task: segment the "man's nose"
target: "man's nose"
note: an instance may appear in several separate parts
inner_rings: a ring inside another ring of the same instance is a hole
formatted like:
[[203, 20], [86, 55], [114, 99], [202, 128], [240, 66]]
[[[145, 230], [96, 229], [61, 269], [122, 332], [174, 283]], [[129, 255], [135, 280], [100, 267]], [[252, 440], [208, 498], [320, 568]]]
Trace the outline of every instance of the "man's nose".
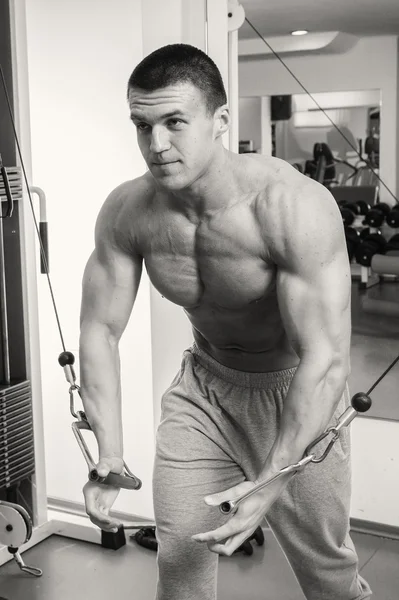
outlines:
[[160, 153], [165, 151], [170, 148], [170, 143], [168, 131], [164, 128], [154, 126], [152, 132], [151, 139], [151, 143], [150, 150], [154, 153]]

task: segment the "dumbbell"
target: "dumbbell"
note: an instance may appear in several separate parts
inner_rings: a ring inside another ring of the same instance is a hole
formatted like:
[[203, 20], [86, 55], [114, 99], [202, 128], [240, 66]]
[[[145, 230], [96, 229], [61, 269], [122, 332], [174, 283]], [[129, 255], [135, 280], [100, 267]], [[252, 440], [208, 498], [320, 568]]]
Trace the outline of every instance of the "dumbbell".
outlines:
[[360, 201], [356, 202], [346, 202], [340, 203], [340, 209], [343, 220], [345, 226], [350, 227], [353, 223], [356, 216], [361, 215], [366, 215], [370, 209], [370, 206], [364, 201]]
[[258, 526], [254, 533], [241, 544], [241, 546], [236, 549], [233, 553], [243, 552], [248, 555], [253, 555], [253, 548], [250, 541], [254, 539], [260, 547], [264, 544], [264, 536], [262, 528]]
[[[365, 239], [369, 236], [371, 232], [370, 228], [366, 227], [368, 228], [363, 228], [360, 232], [360, 240], [364, 240]], [[381, 231], [379, 230], [375, 230], [373, 233], [380, 235], [382, 235]]]
[[360, 232], [352, 227], [344, 227], [345, 235], [346, 242], [349, 260], [352, 261], [355, 253], [356, 248], [360, 240]]
[[388, 215], [386, 217], [386, 222], [390, 227], [395, 228], [399, 228], [399, 204], [396, 204], [390, 211]]
[[[129, 536], [136, 541], [139, 545], [156, 552], [158, 548], [158, 542], [156, 536], [156, 526], [150, 526], [139, 529], [136, 533]], [[247, 555], [253, 555], [253, 548], [251, 544], [251, 540], [255, 540], [260, 547], [264, 544], [264, 534], [262, 528], [258, 526], [254, 533], [237, 548], [234, 553], [243, 552]]]
[[361, 200], [356, 202], [357, 206], [358, 204], [359, 210], [361, 215], [365, 215], [368, 213], [371, 208], [371, 207], [367, 202]]
[[376, 254], [385, 254], [386, 250], [387, 242], [383, 236], [379, 233], [373, 233], [375, 234], [370, 234], [361, 241], [357, 246], [355, 250], [355, 258], [357, 263], [368, 268], [371, 264], [372, 257]]
[[378, 203], [371, 208], [365, 216], [363, 224], [373, 227], [380, 227], [383, 223], [386, 218], [391, 212], [391, 208], [388, 204], [384, 203]]
[[134, 535], [133, 533], [130, 537], [135, 539], [135, 540], [139, 545], [151, 550], [157, 551], [158, 547], [158, 542], [156, 536], [156, 526], [151, 526], [147, 527], [140, 528]]
[[362, 241], [368, 238], [370, 234], [382, 236], [382, 231], [378, 229], [374, 229], [373, 232], [370, 228], [366, 227], [368, 228], [363, 228], [360, 232], [360, 241]]
[[392, 256], [399, 256], [399, 234], [397, 234], [390, 238], [386, 247], [386, 254], [388, 254]]

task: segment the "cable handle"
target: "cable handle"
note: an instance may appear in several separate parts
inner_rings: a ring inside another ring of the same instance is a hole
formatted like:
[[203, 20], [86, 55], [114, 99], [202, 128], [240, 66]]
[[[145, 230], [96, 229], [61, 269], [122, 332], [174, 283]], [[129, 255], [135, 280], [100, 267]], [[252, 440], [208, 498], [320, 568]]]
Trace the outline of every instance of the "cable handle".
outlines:
[[[340, 434], [342, 428], [348, 426], [359, 413], [366, 412], [370, 408], [372, 403], [371, 398], [366, 394], [361, 392], [354, 395], [351, 400], [351, 405], [339, 418], [337, 425], [329, 428], [308, 446], [302, 459], [296, 463], [287, 466], [279, 471], [268, 479], [258, 483], [250, 490], [246, 492], [234, 500], [226, 501], [219, 505], [219, 510], [225, 515], [235, 513], [241, 503], [249, 497], [268, 486], [282, 476], [290, 474], [294, 475], [305, 468], [310, 463], [320, 463], [326, 458]], [[316, 445], [332, 433], [333, 437], [323, 454], [318, 459], [312, 451]]]
[[119, 474], [111, 472], [105, 477], [100, 477], [98, 473], [96, 465], [81, 432], [83, 430], [92, 431], [84, 413], [79, 411], [80, 420], [76, 421], [72, 423], [72, 429], [78, 444], [87, 464], [89, 471], [88, 479], [92, 482], [101, 483], [107, 485], [118, 487], [123, 489], [138, 490], [142, 487], [142, 483], [140, 479], [135, 476], [130, 470], [124, 460], [124, 474]]
[[250, 490], [244, 493], [234, 500], [226, 501], [220, 504], [219, 507], [220, 512], [225, 515], [230, 514], [235, 514], [239, 506], [242, 502], [256, 493], [270, 485], [280, 478], [286, 475], [294, 475], [304, 469], [313, 459], [313, 455], [305, 456], [298, 462], [287, 466], [281, 469], [275, 474], [266, 480], [259, 482]]
[[372, 402], [371, 398], [366, 394], [360, 391], [351, 398], [351, 406], [346, 409], [339, 419], [337, 425], [330, 427], [311, 443], [305, 450], [305, 456], [311, 455], [318, 444], [332, 434], [332, 438], [322, 455], [318, 458], [313, 454], [312, 462], [316, 464], [324, 461], [330, 452], [333, 446], [339, 437], [342, 429], [350, 424], [358, 414], [368, 411], [371, 406]]
[[110, 472], [105, 478], [99, 476], [96, 466], [91, 454], [82, 434], [82, 430], [92, 431], [91, 427], [84, 412], [80, 411], [75, 412], [74, 403], [74, 391], [77, 390], [80, 396], [80, 389], [76, 382], [76, 376], [73, 367], [75, 360], [74, 354], [68, 351], [64, 351], [59, 355], [58, 362], [63, 368], [67, 381], [70, 385], [69, 391], [70, 397], [70, 407], [71, 413], [77, 420], [72, 423], [72, 430], [89, 469], [89, 480], [93, 482], [101, 483], [114, 486], [125, 489], [139, 490], [142, 486], [141, 480], [132, 473], [124, 460], [124, 474], [119, 474]]

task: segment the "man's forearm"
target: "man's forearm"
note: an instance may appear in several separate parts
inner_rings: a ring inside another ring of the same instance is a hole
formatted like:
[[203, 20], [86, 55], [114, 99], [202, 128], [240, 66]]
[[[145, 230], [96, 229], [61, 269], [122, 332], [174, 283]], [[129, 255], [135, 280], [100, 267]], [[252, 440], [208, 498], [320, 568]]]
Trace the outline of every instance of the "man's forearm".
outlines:
[[302, 458], [307, 447], [320, 435], [325, 431], [343, 394], [348, 373], [344, 365], [332, 366], [327, 370], [316, 369], [311, 360], [301, 362], [292, 380], [289, 391], [285, 400], [279, 430], [271, 451], [256, 481], [262, 481], [282, 468], [296, 462]]
[[123, 440], [121, 407], [120, 368], [118, 344], [111, 339], [101, 328], [92, 328], [83, 326], [81, 330], [80, 343], [80, 372], [82, 401], [87, 418], [98, 442], [99, 452], [100, 457], [123, 457]]

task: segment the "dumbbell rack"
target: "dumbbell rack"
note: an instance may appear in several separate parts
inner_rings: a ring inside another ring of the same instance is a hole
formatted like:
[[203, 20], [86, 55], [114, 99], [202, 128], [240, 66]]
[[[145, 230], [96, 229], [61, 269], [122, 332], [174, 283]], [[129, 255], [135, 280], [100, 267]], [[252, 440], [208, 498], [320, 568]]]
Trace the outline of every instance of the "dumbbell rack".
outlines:
[[[392, 280], [397, 280], [397, 277], [391, 274], [375, 274], [371, 268], [357, 264], [353, 258], [350, 264], [352, 280], [359, 280], [359, 289], [367, 289], [379, 283], [381, 279]], [[399, 233], [399, 229], [393, 229], [384, 224], [378, 228], [374, 228], [370, 227], [370, 233], [376, 233], [379, 231], [388, 238], [393, 237], [391, 236]], [[356, 217], [352, 227], [361, 231], [364, 227], [363, 222], [364, 218], [363, 214]]]
[[[360, 280], [359, 284], [359, 288], [364, 289], [371, 287], [379, 282], [379, 278], [373, 274], [370, 267], [366, 267], [359, 264], [353, 259], [350, 264], [352, 280]], [[353, 228], [360, 231], [364, 228], [363, 222], [364, 216], [360, 215], [355, 217], [355, 219], [352, 225]], [[378, 230], [374, 228], [369, 230], [372, 234]]]
[[[345, 235], [349, 259], [351, 264], [351, 271], [352, 279], [360, 279], [359, 287], [364, 289], [374, 286], [382, 279], [398, 279], [390, 273], [384, 274], [379, 271], [378, 275], [371, 269], [371, 261], [374, 255], [399, 254], [399, 204], [391, 206], [386, 203], [377, 202], [378, 194], [378, 187], [358, 188], [355, 186], [342, 188], [338, 187], [330, 189], [339, 206], [345, 229]], [[373, 199], [367, 196], [366, 192], [374, 195]], [[360, 191], [362, 198], [358, 199]]]
[[355, 262], [351, 262], [351, 272], [352, 280], [359, 281], [359, 289], [367, 289], [379, 283], [381, 277], [376, 275], [372, 272], [371, 267], [365, 267], [360, 265]]

